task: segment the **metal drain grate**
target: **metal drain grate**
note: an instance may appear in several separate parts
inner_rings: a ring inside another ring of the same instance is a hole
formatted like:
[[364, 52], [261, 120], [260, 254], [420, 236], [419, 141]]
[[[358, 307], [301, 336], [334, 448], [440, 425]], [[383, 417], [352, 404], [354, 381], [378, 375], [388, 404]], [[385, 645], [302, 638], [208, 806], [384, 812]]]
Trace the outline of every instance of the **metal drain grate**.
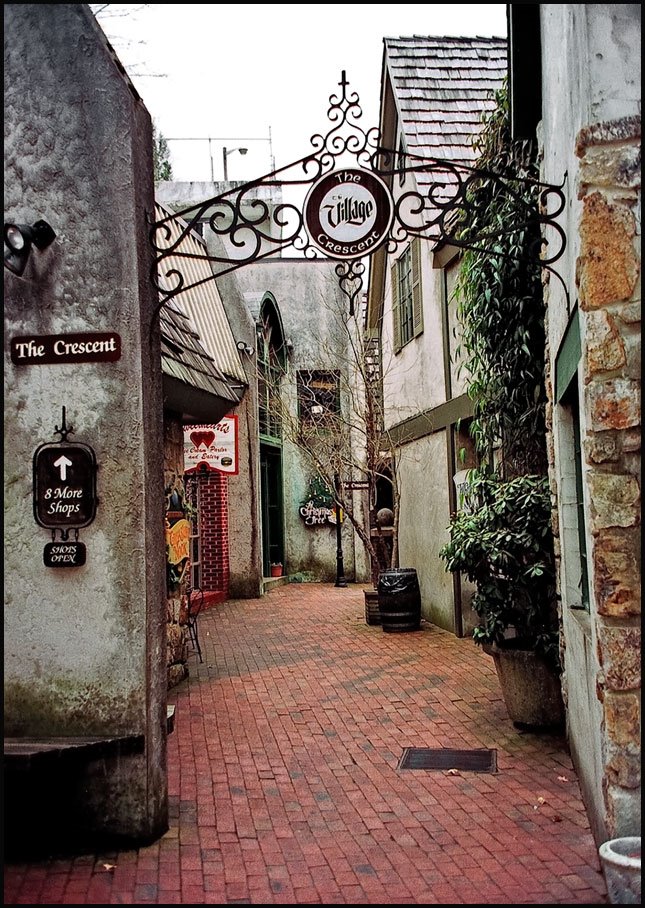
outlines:
[[488, 749], [465, 750], [444, 748], [433, 749], [429, 748], [405, 748], [397, 769], [453, 770], [496, 773], [497, 769], [496, 750]]

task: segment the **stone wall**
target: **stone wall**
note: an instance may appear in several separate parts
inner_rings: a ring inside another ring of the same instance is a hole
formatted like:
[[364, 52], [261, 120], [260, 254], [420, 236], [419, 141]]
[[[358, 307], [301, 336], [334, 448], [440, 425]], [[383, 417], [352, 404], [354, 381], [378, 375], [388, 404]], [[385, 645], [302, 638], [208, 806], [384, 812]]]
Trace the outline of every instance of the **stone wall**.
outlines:
[[582, 369], [587, 432], [583, 447], [583, 462], [588, 478], [592, 544], [589, 561], [596, 606], [596, 638], [600, 672], [596, 683], [604, 720], [604, 780], [608, 826], [618, 831], [630, 822], [640, 824], [640, 803], [641, 593], [640, 573], [641, 531], [640, 523], [641, 399], [640, 226], [637, 220], [640, 201], [640, 118], [628, 117], [580, 130], [575, 151], [580, 159], [578, 196], [582, 203], [577, 277], [580, 309], [585, 325], [582, 348]]
[[[178, 585], [173, 584], [168, 576], [166, 601], [167, 627], [166, 657], [168, 676], [168, 688], [174, 687], [188, 676], [188, 658], [189, 636], [186, 622], [187, 612], [187, 592], [189, 572], [185, 571]], [[180, 418], [166, 411], [164, 418], [164, 488], [166, 503], [166, 523], [168, 528], [168, 515], [175, 513], [175, 506], [172, 500], [173, 496], [183, 505], [185, 501], [184, 472], [184, 448], [183, 427]]]

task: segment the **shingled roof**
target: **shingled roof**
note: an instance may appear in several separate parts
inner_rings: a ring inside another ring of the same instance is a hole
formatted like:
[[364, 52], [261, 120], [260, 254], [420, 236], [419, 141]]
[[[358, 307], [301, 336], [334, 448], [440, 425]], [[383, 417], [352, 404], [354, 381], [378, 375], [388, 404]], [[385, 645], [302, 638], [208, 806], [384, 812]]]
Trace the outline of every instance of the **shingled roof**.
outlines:
[[182, 382], [188, 386], [228, 401], [231, 407], [239, 403], [241, 395], [232, 389], [230, 381], [217, 367], [212, 358], [202, 346], [199, 335], [195, 330], [188, 315], [177, 300], [171, 300], [160, 311], [162, 368], [163, 374]]
[[[482, 113], [494, 107], [493, 92], [500, 88], [507, 73], [507, 42], [505, 38], [491, 37], [414, 37], [384, 38], [385, 63], [392, 86], [400, 124], [405, 138], [407, 152], [425, 157], [443, 158], [464, 164], [473, 164], [472, 138], [480, 130]], [[420, 191], [432, 180], [431, 175], [417, 174]]]
[[[196, 287], [191, 287], [166, 303], [160, 310], [162, 372], [164, 381], [164, 397], [166, 405], [199, 421], [215, 422], [241, 401], [246, 382], [221, 300], [215, 289], [203, 242], [199, 236], [188, 234], [182, 237], [180, 248], [188, 257], [170, 256], [164, 260], [164, 270], [176, 269], [185, 276], [188, 283], [202, 279], [203, 283]], [[211, 331], [212, 352], [207, 350], [195, 321], [195, 311], [202, 316]], [[181, 237], [185, 223], [178, 216], [168, 224], [170, 233], [167, 242], [172, 243]], [[155, 208], [157, 220], [167, 216], [170, 212], [157, 202]], [[160, 270], [160, 279], [163, 284], [165, 274]]]

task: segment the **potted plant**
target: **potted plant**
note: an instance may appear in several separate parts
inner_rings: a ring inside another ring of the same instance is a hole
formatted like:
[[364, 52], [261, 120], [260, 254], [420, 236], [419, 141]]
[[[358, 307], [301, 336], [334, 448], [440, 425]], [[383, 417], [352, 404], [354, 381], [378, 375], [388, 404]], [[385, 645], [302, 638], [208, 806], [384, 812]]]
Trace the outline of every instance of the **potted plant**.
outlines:
[[473, 470], [468, 477], [467, 505], [454, 516], [450, 528], [450, 541], [440, 550], [448, 571], [460, 571], [477, 587], [471, 604], [480, 621], [473, 631], [473, 640], [493, 657], [509, 715], [516, 724], [529, 727], [560, 726], [565, 718], [560, 688], [559, 626], [555, 585], [555, 570], [551, 529], [551, 507], [548, 477], [529, 473], [506, 480], [495, 473]]
[[[450, 541], [440, 550], [448, 571], [463, 573], [476, 587], [472, 606], [479, 620], [472, 638], [493, 656], [506, 705], [514, 723], [530, 726], [562, 725], [564, 714], [559, 679], [559, 629], [546, 443], [545, 337], [541, 268], [531, 257], [531, 251], [540, 241], [538, 172], [535, 146], [527, 142], [513, 142], [510, 136], [506, 86], [496, 94], [496, 107], [485, 117], [482, 131], [476, 142], [479, 169], [505, 177], [504, 183], [482, 177], [470, 184], [470, 208], [464, 213], [460, 237], [466, 250], [462, 258], [455, 295], [461, 335], [457, 350], [474, 414], [470, 427], [479, 466], [467, 473], [466, 494], [449, 527]], [[474, 238], [488, 230], [496, 235], [494, 246], [483, 253]]]

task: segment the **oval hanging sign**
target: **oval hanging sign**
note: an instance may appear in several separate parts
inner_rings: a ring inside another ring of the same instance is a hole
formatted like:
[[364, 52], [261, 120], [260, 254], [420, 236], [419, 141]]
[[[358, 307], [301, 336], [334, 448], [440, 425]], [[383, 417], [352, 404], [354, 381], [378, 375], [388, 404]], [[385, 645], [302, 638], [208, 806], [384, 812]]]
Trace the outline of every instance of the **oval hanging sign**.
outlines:
[[305, 200], [304, 219], [311, 241], [329, 257], [340, 259], [353, 259], [362, 257], [374, 251], [387, 237], [393, 216], [393, 204], [388, 188], [380, 178], [367, 170], [347, 168], [327, 174], [314, 184]]

